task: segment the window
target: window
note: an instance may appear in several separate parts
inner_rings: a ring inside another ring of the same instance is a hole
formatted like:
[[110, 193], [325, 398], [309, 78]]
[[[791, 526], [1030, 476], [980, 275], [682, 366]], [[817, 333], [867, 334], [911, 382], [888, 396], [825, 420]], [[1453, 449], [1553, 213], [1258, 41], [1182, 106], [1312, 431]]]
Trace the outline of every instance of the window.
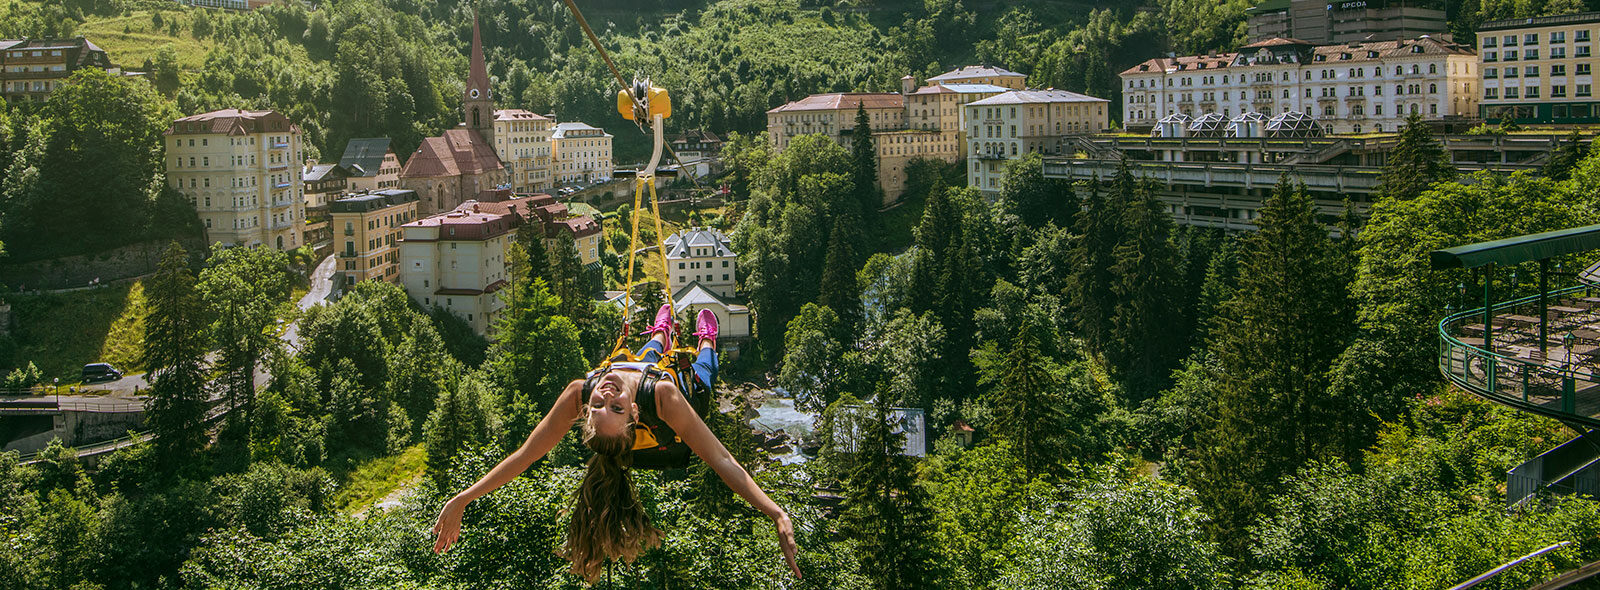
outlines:
[[1497, 47], [1498, 38], [1494, 36], [1486, 36], [1482, 41], [1482, 48], [1490, 48]]
[[1523, 53], [1523, 59], [1528, 60], [1535, 60], [1539, 59], [1539, 49], [1526, 49]]
[[1485, 51], [1483, 54], [1483, 61], [1486, 63], [1493, 63], [1498, 61], [1498, 53], [1495, 51]]
[[1590, 57], [1591, 53], [1590, 46], [1576, 46], [1575, 53], [1575, 57], [1582, 58]]
[[1498, 98], [1498, 88], [1484, 88], [1484, 98], [1491, 100]]
[[1515, 87], [1509, 87], [1505, 89], [1505, 98], [1510, 99], [1514, 99], [1519, 98], [1519, 89]]
[[1566, 64], [1552, 64], [1550, 71], [1552, 76], [1562, 76], [1566, 75]]
[[1535, 78], [1539, 77], [1539, 66], [1534, 65], [1524, 67], [1524, 77], [1530, 77]]
[[1553, 98], [1562, 98], [1566, 97], [1566, 89], [1565, 85], [1552, 85], [1550, 96]]
[[1575, 97], [1587, 97], [1591, 96], [1591, 84], [1577, 84], [1575, 87]]
[[1590, 34], [1589, 30], [1579, 30], [1575, 32], [1575, 42], [1586, 42], [1590, 40]]
[[1525, 99], [1526, 98], [1540, 98], [1540, 87], [1536, 86], [1531, 86], [1523, 89]]
[[1549, 43], [1554, 44], [1565, 43], [1565, 31], [1555, 31], [1550, 33], [1549, 34]]
[[1490, 67], [1488, 68], [1484, 68], [1483, 73], [1484, 78], [1489, 79], [1495, 79], [1499, 77], [1498, 70], [1497, 68]]
[[1535, 33], [1528, 33], [1523, 35], [1523, 45], [1534, 45], [1538, 44], [1538, 35]]
[[1437, 83], [1429, 83], [1429, 94], [1437, 94]]
[[1552, 47], [1550, 53], [1550, 59], [1564, 59], [1566, 56], [1566, 47]]
[[1591, 73], [1591, 64], [1587, 63], [1579, 63], [1575, 65], [1575, 74], [1580, 75], [1586, 75]]
[[1437, 74], [1437, 64], [1429, 64], [1429, 74]]

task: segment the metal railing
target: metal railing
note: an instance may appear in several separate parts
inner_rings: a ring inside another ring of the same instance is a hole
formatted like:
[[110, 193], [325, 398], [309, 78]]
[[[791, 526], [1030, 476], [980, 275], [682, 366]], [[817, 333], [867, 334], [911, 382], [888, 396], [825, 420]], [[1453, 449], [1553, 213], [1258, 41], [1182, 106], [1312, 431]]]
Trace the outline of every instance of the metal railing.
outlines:
[[[1484, 318], [1485, 310], [1481, 308], [1451, 314], [1439, 322], [1440, 343], [1437, 367], [1451, 383], [1465, 390], [1511, 407], [1594, 428], [1600, 428], [1600, 418], [1579, 409], [1600, 408], [1600, 367], [1596, 366], [1596, 355], [1574, 362], [1573, 348], [1600, 347], [1600, 340], [1578, 337], [1558, 345], [1545, 344], [1542, 351], [1524, 346], [1509, 346], [1496, 351], [1497, 337], [1519, 335], [1537, 337], [1531, 328], [1520, 331], [1506, 326], [1488, 326], [1491, 336], [1488, 341], [1463, 335], [1474, 328], [1467, 323]], [[1568, 333], [1595, 325], [1600, 308], [1557, 318], [1546, 331], [1550, 336]], [[1540, 295], [1490, 305], [1489, 313], [1526, 311], [1537, 306]], [[1552, 299], [1593, 289], [1588, 284], [1550, 291], [1545, 297]], [[1563, 361], [1550, 359], [1552, 350], [1565, 353]], [[1517, 314], [1501, 313], [1496, 319]], [[1476, 327], [1480, 334], [1486, 328]]]

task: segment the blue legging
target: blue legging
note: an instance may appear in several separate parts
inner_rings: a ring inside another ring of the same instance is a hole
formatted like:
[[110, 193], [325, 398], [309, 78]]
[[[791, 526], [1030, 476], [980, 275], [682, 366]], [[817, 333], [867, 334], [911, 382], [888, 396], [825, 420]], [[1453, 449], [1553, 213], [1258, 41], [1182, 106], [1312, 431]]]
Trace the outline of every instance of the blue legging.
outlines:
[[[713, 386], [718, 369], [718, 359], [716, 349], [712, 347], [707, 347], [699, 350], [695, 361], [692, 366], [696, 377], [700, 383], [709, 389]], [[636, 354], [641, 362], [654, 363], [658, 362], [662, 356], [664, 348], [662, 344], [654, 339], [644, 345]]]

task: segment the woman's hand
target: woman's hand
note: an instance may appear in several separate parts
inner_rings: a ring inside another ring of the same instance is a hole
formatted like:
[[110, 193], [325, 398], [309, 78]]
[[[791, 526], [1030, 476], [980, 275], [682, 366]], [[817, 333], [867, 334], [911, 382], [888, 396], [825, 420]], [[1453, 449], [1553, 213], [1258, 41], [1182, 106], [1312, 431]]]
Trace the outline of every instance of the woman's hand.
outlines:
[[783, 552], [788, 565], [797, 579], [803, 577], [797, 566], [796, 561], [797, 547], [794, 537], [793, 526], [787, 514], [780, 512], [774, 519], [779, 539], [780, 546]]
[[460, 500], [460, 496], [455, 496], [445, 503], [432, 530], [437, 537], [434, 547], [435, 553], [442, 553], [448, 550], [459, 538], [462, 517], [466, 503]]

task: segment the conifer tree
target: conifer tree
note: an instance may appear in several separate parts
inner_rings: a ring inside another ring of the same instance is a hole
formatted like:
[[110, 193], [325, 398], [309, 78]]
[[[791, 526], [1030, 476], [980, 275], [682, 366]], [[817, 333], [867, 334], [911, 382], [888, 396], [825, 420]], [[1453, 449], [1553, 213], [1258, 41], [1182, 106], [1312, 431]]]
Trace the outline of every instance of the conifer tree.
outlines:
[[1584, 153], [1581, 142], [1582, 138], [1580, 131], [1574, 130], [1559, 147], [1552, 152], [1540, 174], [1554, 181], [1567, 181], [1571, 176], [1571, 172], [1584, 157]]
[[932, 310], [943, 298], [946, 280], [944, 255], [948, 252], [953, 232], [961, 231], [960, 224], [950, 203], [948, 192], [942, 181], [938, 179], [930, 191], [923, 213], [915, 230], [915, 245], [917, 249], [912, 273], [911, 290], [916, 296], [910, 299], [912, 311], [917, 314]]
[[1000, 364], [985, 372], [984, 382], [989, 388], [984, 398], [994, 415], [989, 428], [996, 434], [1009, 440], [1020, 453], [1022, 462], [1031, 479], [1042, 471], [1042, 466], [1051, 459], [1045, 440], [1054, 434], [1051, 427], [1057, 423], [1061, 408], [1053, 402], [1058, 384], [1050, 359], [1042, 354], [1035, 328], [1029, 320], [1019, 326]]
[[1212, 511], [1223, 543], [1237, 555], [1244, 555], [1246, 529], [1261, 512], [1281, 478], [1335, 447], [1339, 430], [1329, 414], [1325, 380], [1327, 370], [1349, 340], [1347, 285], [1334, 259], [1339, 256], [1326, 228], [1317, 222], [1314, 202], [1301, 190], [1294, 190], [1285, 176], [1261, 210], [1257, 231], [1242, 240], [1236, 294], [1223, 307], [1222, 320], [1210, 351], [1220, 361], [1216, 423], [1210, 431], [1202, 433], [1195, 480], [1200, 496]]
[[851, 237], [854, 219], [847, 217], [836, 221], [829, 240], [818, 301], [820, 305], [834, 310], [839, 319], [838, 333], [834, 336], [841, 342], [852, 342], [861, 320], [861, 305], [860, 287], [856, 279], [856, 272], [859, 265]]
[[854, 455], [845, 477], [842, 528], [845, 534], [859, 543], [862, 572], [877, 589], [927, 588], [938, 584], [940, 563], [932, 547], [934, 514], [927, 504], [927, 494], [917, 482], [912, 460], [903, 454], [904, 435], [895, 431], [887, 394], [879, 394], [876, 401], [854, 408]]
[[[1111, 321], [1116, 299], [1113, 289], [1115, 249], [1119, 242], [1120, 208], [1116, 206], [1120, 198], [1109, 200], [1102, 197], [1099, 181], [1090, 183], [1085, 210], [1078, 215], [1075, 231], [1080, 236], [1072, 251], [1072, 273], [1068, 282], [1067, 300], [1075, 310], [1077, 334], [1091, 351], [1103, 352], [1111, 338]], [[1128, 184], [1131, 189], [1131, 177], [1124, 162], [1118, 173], [1118, 184], [1120, 189], [1122, 176], [1128, 175]]]
[[870, 222], [876, 218], [874, 214], [881, 205], [882, 200], [878, 183], [877, 157], [869, 118], [862, 104], [858, 103], [858, 108], [851, 134], [851, 180], [855, 188], [855, 193], [865, 220]]
[[522, 247], [526, 255], [519, 268], [513, 270], [530, 283], [535, 278], [544, 278], [550, 280], [550, 264], [551, 256], [545, 243], [542, 224], [535, 219], [531, 219], [519, 226], [516, 233], [516, 243]]
[[463, 373], [458, 372], [439, 390], [437, 399], [424, 427], [428, 471], [443, 490], [448, 484], [447, 472], [458, 454], [495, 440], [500, 434], [500, 420], [493, 395], [478, 372]]
[[1448, 155], [1419, 115], [1413, 114], [1408, 117], [1399, 135], [1399, 142], [1389, 155], [1386, 163], [1380, 174], [1377, 193], [1380, 199], [1399, 199], [1408, 200], [1419, 196], [1434, 183], [1455, 178], [1456, 172]]
[[561, 299], [558, 313], [569, 318], [575, 323], [581, 325], [592, 319], [593, 311], [592, 291], [573, 238], [569, 233], [562, 232], [554, 247], [549, 250], [550, 291]]
[[189, 268], [187, 252], [174, 241], [163, 253], [156, 274], [146, 283], [145, 294], [150, 311], [145, 322], [145, 346], [143, 363], [154, 375], [147, 403], [147, 420], [152, 428], [161, 461], [170, 467], [181, 466], [198, 453], [206, 443], [204, 419], [207, 398], [205, 369], [208, 338], [203, 306], [195, 286], [196, 278]]
[[1116, 261], [1112, 268], [1116, 301], [1113, 307], [1111, 338], [1106, 350], [1108, 360], [1127, 385], [1134, 402], [1139, 402], [1165, 387], [1168, 375], [1182, 353], [1183, 335], [1174, 333], [1177, 327], [1184, 325], [1179, 299], [1180, 275], [1177, 255], [1171, 241], [1172, 221], [1157, 198], [1147, 190], [1140, 190], [1137, 196], [1128, 202], [1122, 216], [1122, 225], [1126, 241], [1115, 248]]

